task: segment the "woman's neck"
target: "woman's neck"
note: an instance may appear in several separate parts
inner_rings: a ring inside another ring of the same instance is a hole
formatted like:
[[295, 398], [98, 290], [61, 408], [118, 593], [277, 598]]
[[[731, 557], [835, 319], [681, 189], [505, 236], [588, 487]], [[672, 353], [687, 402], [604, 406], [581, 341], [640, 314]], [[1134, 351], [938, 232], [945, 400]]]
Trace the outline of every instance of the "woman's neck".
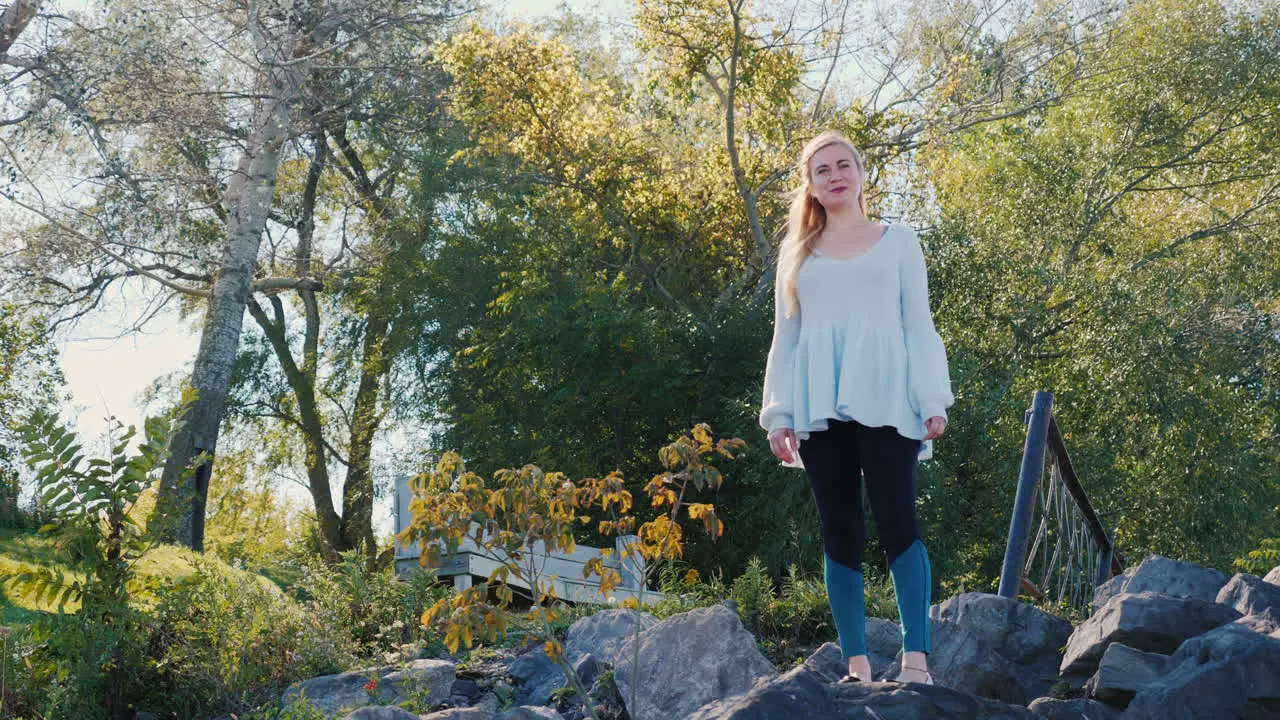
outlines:
[[868, 226], [871, 222], [859, 210], [849, 207], [845, 207], [832, 212], [828, 211], [824, 229], [828, 232], [838, 232], [857, 229]]

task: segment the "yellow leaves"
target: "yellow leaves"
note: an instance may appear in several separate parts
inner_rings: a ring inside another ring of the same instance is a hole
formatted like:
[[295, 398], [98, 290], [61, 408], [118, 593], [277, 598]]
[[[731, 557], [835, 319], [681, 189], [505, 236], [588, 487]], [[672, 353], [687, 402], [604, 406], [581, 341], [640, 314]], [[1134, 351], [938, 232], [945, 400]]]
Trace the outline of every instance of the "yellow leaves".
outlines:
[[544, 650], [550, 659], [554, 662], [558, 662], [563, 652], [563, 645], [557, 640], [552, 639], [544, 641]]
[[700, 579], [700, 573], [695, 569], [691, 568], [683, 579], [683, 584], [688, 585], [693, 585], [698, 583]]
[[[547, 606], [557, 601], [554, 577], [542, 578], [536, 568], [534, 546], [569, 553], [577, 549], [574, 530], [580, 523], [591, 522], [591, 511], [609, 514], [596, 525], [601, 533], [629, 537], [639, 522], [630, 512], [633, 500], [621, 472], [575, 482], [561, 473], [545, 472], [534, 465], [498, 470], [489, 482], [466, 470], [458, 454], [448, 451], [432, 469], [411, 479], [413, 521], [397, 538], [401, 543], [420, 545], [423, 562], [439, 565], [445, 552], [459, 552], [465, 539], [471, 551], [500, 559], [487, 581], [432, 605], [421, 616], [423, 625], [442, 627], [450, 652], [473, 645], [477, 638], [495, 639], [498, 632], [508, 632], [505, 611], [514, 600], [513, 580], [529, 588], [534, 601], [528, 617], [546, 632], [559, 615]], [[719, 486], [720, 472], [703, 461], [706, 455], [742, 443], [738, 439], [716, 443], [708, 427], [702, 424], [658, 452], [671, 466], [668, 471], [653, 477], [644, 488], [654, 506], [665, 510], [639, 527], [637, 540], [627, 542], [618, 552], [608, 548], [583, 563], [583, 578], [599, 577], [599, 593], [607, 598], [621, 586], [622, 573], [608, 561], [624, 562], [638, 554], [652, 561], [677, 559], [683, 555], [682, 507], [688, 521], [701, 521], [711, 537], [721, 537], [724, 527], [713, 504], [684, 501], [697, 489]], [[546, 646], [550, 656], [564, 651], [552, 638]], [[685, 576], [686, 585], [697, 582], [699, 576], [693, 570]], [[639, 607], [634, 597], [623, 602], [624, 607]], [[496, 606], [486, 602], [491, 593], [496, 599]]]
[[661, 515], [640, 527], [639, 536], [641, 541], [640, 550], [643, 556], [651, 561], [661, 559], [673, 559], [681, 557], [683, 548], [682, 544], [683, 534], [682, 528], [667, 515]]

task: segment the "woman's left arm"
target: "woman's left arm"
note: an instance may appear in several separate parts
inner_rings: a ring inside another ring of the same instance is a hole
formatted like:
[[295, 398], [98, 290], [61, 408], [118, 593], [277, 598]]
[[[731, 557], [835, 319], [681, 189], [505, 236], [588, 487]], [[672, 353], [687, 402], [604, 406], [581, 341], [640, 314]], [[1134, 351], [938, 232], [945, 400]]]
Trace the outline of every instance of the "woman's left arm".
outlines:
[[930, 311], [927, 273], [923, 254], [917, 234], [913, 229], [899, 256], [901, 281], [901, 313], [906, 342], [909, 400], [925, 422], [934, 417], [946, 418], [946, 408], [954, 403], [949, 375], [946, 351], [940, 336], [936, 330]]

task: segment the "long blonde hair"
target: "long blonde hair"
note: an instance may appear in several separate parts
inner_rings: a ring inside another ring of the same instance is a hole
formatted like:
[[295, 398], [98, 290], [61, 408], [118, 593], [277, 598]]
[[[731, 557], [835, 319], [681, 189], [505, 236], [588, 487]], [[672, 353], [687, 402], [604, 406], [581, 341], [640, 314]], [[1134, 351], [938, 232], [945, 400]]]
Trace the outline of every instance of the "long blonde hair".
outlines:
[[777, 270], [781, 283], [783, 297], [775, 298], [775, 302], [785, 302], [785, 317], [789, 318], [798, 307], [798, 296], [796, 288], [796, 278], [800, 265], [812, 252], [813, 247], [826, 225], [827, 219], [825, 208], [810, 192], [811, 182], [809, 163], [814, 154], [826, 147], [835, 144], [841, 144], [848, 148], [854, 157], [860, 178], [858, 200], [863, 216], [868, 216], [865, 196], [866, 166], [862, 153], [842, 134], [833, 130], [825, 130], [807, 143], [801, 152], [797, 170], [801, 183], [793, 192], [785, 235], [780, 246]]

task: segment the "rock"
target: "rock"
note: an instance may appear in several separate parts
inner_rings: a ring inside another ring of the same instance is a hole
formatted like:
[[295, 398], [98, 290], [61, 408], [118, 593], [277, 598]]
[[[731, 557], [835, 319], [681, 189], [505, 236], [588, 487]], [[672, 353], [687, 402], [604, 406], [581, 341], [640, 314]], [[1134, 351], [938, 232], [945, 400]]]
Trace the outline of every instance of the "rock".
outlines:
[[882, 618], [869, 617], [866, 621], [866, 639], [868, 651], [868, 658], [872, 667], [873, 677], [883, 677], [892, 665], [894, 657], [900, 652], [902, 645], [902, 631], [898, 623]]
[[[777, 677], [754, 685], [745, 695], [715, 699], [688, 715], [686, 720], [770, 720], [774, 718], [793, 720], [805, 718], [839, 718], [833, 700], [825, 689], [841, 677], [842, 673], [824, 673], [806, 665], [801, 665]], [[670, 715], [669, 717], [687, 717], [684, 715]]]
[[420, 704], [427, 706], [441, 703], [447, 699], [456, 680], [456, 666], [451, 662], [435, 659], [422, 659], [413, 661], [404, 670], [394, 670], [383, 675], [379, 683], [382, 689], [379, 699], [380, 704], [397, 704], [412, 697]]
[[546, 707], [521, 706], [504, 711], [497, 716], [497, 720], [563, 720], [562, 715], [553, 709]]
[[1218, 603], [1183, 597], [1176, 597], [1149, 592], [1122, 593], [1113, 597], [1091, 617], [1075, 629], [1068, 641], [1060, 666], [1061, 673], [1093, 672], [1110, 642], [1120, 642], [1142, 651], [1168, 653], [1176, 649], [1182, 641], [1224, 624], [1231, 623], [1241, 616], [1238, 611]]
[[613, 677], [632, 720], [666, 720], [685, 717], [708, 703], [747, 692], [756, 679], [776, 677], [777, 671], [758, 649], [754, 638], [742, 625], [737, 615], [723, 605], [717, 605], [672, 616], [645, 631], [634, 640], [639, 646], [634, 708], [632, 704], [632, 687], [633, 655], [630, 643], [621, 648]]
[[1135, 696], [1124, 715], [1125, 720], [1190, 720], [1204, 718], [1275, 717], [1274, 711], [1280, 710], [1280, 640], [1257, 633], [1238, 623], [1229, 623], [1184, 642], [1169, 659], [1166, 674], [1150, 684]]
[[1164, 654], [1144, 652], [1114, 641], [1105, 650], [1096, 673], [1091, 677], [1086, 687], [1089, 696], [1113, 704], [1127, 704], [1138, 691], [1146, 688], [1149, 683], [1164, 674], [1169, 656]]
[[1053, 720], [1118, 720], [1121, 716], [1119, 712], [1098, 701], [1087, 699], [1058, 699], [1043, 697], [1032, 702], [1028, 708], [1039, 716]]
[[483, 696], [478, 704], [473, 707], [447, 709], [421, 716], [422, 720], [494, 720], [500, 705], [498, 698], [489, 692]]
[[1222, 587], [1216, 598], [1216, 602], [1232, 607], [1244, 615], [1258, 614], [1271, 610], [1280, 611], [1280, 585], [1276, 585], [1250, 574], [1241, 573], [1233, 576], [1227, 584]]
[[1113, 597], [1121, 593], [1153, 592], [1174, 597], [1190, 598], [1210, 602], [1215, 601], [1218, 592], [1229, 578], [1220, 571], [1195, 564], [1173, 560], [1163, 556], [1152, 554], [1137, 566], [1125, 570], [1123, 574], [1112, 578], [1095, 589], [1092, 607], [1094, 612], [1105, 606]]
[[468, 704], [475, 702], [481, 696], [482, 692], [479, 686], [474, 680], [466, 678], [457, 678], [450, 690], [450, 696], [461, 696], [467, 699]]
[[[977, 692], [985, 697], [1024, 704], [1046, 694], [1057, 678], [1062, 648], [1072, 633], [1071, 623], [1029, 604], [987, 593], [970, 592], [954, 596], [934, 608], [931, 617], [956, 623], [977, 636], [988, 648], [1006, 661], [1005, 671], [1015, 676], [1009, 680], [1009, 685], [1018, 688], [1018, 692]], [[967, 685], [943, 682], [946, 686], [963, 689]]]
[[346, 715], [344, 720], [419, 720], [419, 716], [397, 706], [368, 706], [356, 710]]
[[916, 720], [1043, 720], [1040, 716], [1023, 707], [977, 697], [943, 687], [887, 682], [836, 684], [835, 677], [805, 663], [771, 680], [761, 680], [745, 695], [710, 703], [689, 716], [688, 720]]
[[562, 670], [546, 653], [542, 648], [535, 650], [513, 660], [508, 672], [519, 683], [514, 696], [516, 702], [521, 705], [546, 705], [550, 700], [552, 692], [557, 689], [569, 685]]
[[1266, 582], [1280, 586], [1280, 566], [1276, 566], [1262, 579]]
[[367, 672], [352, 672], [318, 677], [296, 683], [285, 691], [283, 701], [286, 709], [300, 702], [305, 702], [321, 712], [330, 716], [340, 715], [344, 709], [349, 710], [366, 706], [377, 701], [373, 694], [365, 689], [370, 680]]
[[1246, 615], [1235, 622], [1248, 627], [1256, 632], [1266, 635], [1271, 635], [1280, 639], [1280, 610], [1268, 609], [1262, 612]]
[[[1007, 659], [985, 640], [967, 626], [951, 621], [931, 619], [932, 649], [928, 661], [929, 670], [937, 685], [999, 701], [1024, 705], [1044, 694], [1056, 677], [1051, 670], [1032, 671], [1021, 668]], [[882, 679], [895, 679], [900, 671], [901, 652], [898, 656]]]
[[616, 653], [633, 635], [637, 628], [642, 631], [652, 627], [658, 623], [657, 619], [648, 613], [625, 609], [604, 610], [574, 623], [568, 631], [565, 646], [566, 656], [572, 664], [585, 654], [593, 654], [600, 661], [617, 666]]
[[590, 653], [586, 653], [581, 656], [574, 665], [574, 670], [582, 686], [588, 688], [592, 686], [596, 679], [604, 669], [602, 663], [598, 661], [595, 655]]
[[932, 616], [962, 625], [980, 637], [997, 652], [1013, 663], [1021, 665], [1044, 664], [1047, 658], [1052, 658], [1052, 665], [1056, 667], [1059, 650], [1072, 634], [1072, 624], [1066, 620], [1045, 612], [1030, 604], [988, 593], [967, 592], [953, 597], [938, 605]]

